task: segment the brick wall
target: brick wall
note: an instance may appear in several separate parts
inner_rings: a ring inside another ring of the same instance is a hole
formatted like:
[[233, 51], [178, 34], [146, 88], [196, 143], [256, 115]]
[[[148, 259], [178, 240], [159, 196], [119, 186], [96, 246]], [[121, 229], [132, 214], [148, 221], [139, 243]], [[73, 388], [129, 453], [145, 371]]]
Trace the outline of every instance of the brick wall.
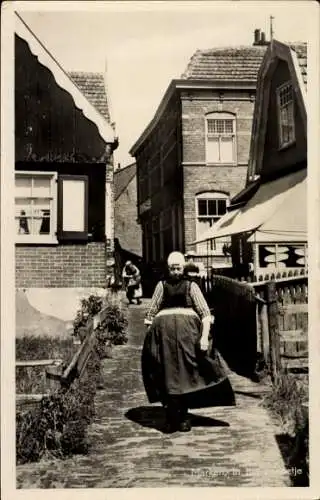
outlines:
[[[182, 187], [182, 178], [180, 166], [180, 149], [181, 123], [180, 97], [176, 92], [171, 98], [157, 125], [144, 142], [136, 154], [137, 171], [139, 190], [139, 205], [149, 198], [151, 207], [149, 211], [141, 214], [142, 227], [144, 243], [144, 251], [143, 258], [146, 259], [146, 247], [149, 236], [146, 230], [146, 226], [152, 227], [152, 217], [161, 215], [167, 208], [175, 206], [181, 197]], [[166, 227], [167, 234], [171, 230], [172, 240], [172, 245], [165, 244], [164, 230], [160, 228], [160, 222], [157, 230], [152, 230], [153, 235], [149, 243], [148, 261], [157, 262], [166, 257], [168, 252], [175, 248], [182, 247], [182, 242], [175, 242], [174, 218], [171, 217], [171, 227]]]
[[182, 125], [183, 149], [182, 162], [205, 162], [205, 114], [212, 112], [230, 112], [236, 114], [237, 153], [237, 158], [238, 164], [248, 164], [251, 133], [254, 106], [254, 102], [249, 98], [250, 94], [246, 93], [241, 99], [248, 99], [239, 101], [240, 97], [234, 96], [233, 100], [231, 95], [227, 100], [222, 101], [218, 100], [197, 100], [197, 95], [193, 96], [193, 100], [182, 99]]
[[[245, 186], [249, 154], [254, 103], [252, 99], [252, 91], [245, 91], [225, 91], [225, 99], [220, 100], [214, 93], [210, 98], [205, 94], [199, 95], [196, 90], [192, 95], [192, 100], [182, 95], [182, 130], [183, 148], [182, 155], [184, 178], [184, 208], [185, 246], [188, 250], [190, 243], [196, 239], [196, 213], [195, 198], [196, 194], [206, 191], [223, 191], [231, 197], [238, 193]], [[237, 166], [206, 165], [205, 122], [205, 115], [211, 112], [230, 112], [235, 114], [236, 125]]]
[[105, 243], [90, 243], [86, 245], [64, 245], [40, 247], [34, 246], [17, 246], [15, 251], [16, 257], [16, 287], [20, 288], [65, 287], [105, 287], [105, 282], [106, 270]]
[[206, 191], [223, 191], [231, 197], [241, 190], [245, 185], [247, 167], [227, 167], [205, 166], [184, 166], [184, 212], [185, 234], [185, 241], [186, 249], [189, 244], [196, 239], [196, 221], [195, 198], [196, 194]]
[[121, 246], [124, 249], [134, 253], [140, 256], [142, 255], [142, 234], [141, 227], [137, 222], [137, 193], [136, 178], [135, 176], [115, 202], [115, 238], [118, 238]]

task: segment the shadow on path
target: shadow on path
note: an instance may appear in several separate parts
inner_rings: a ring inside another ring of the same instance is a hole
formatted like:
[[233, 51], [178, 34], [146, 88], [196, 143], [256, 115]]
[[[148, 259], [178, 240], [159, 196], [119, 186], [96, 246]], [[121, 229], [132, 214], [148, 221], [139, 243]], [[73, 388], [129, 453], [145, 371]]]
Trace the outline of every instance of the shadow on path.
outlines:
[[[164, 433], [165, 423], [165, 413], [163, 407], [139, 406], [141, 407], [132, 408], [126, 412], [125, 417], [134, 422], [144, 427], [152, 428], [160, 431]], [[188, 415], [190, 419], [191, 423], [193, 427], [227, 427], [231, 425], [228, 422], [200, 415], [196, 415], [189, 413]]]

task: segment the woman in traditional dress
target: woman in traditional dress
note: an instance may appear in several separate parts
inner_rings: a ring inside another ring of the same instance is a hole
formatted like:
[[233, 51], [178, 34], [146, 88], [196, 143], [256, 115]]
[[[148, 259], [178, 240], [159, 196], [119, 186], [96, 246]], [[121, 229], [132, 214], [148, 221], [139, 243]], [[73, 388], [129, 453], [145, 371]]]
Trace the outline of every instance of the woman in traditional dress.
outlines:
[[161, 401], [166, 411], [166, 432], [173, 432], [177, 430], [184, 432], [191, 430], [191, 423], [188, 417], [188, 408], [199, 408], [203, 407], [235, 404], [234, 394], [226, 373], [225, 367], [219, 354], [213, 346], [209, 346], [210, 342], [210, 329], [213, 319], [204, 297], [199, 287], [194, 281], [190, 281], [184, 274], [185, 258], [180, 252], [172, 252], [168, 258], [168, 278], [158, 283], [155, 289], [150, 306], [145, 319], [145, 324], [149, 325], [142, 351], [142, 375], [147, 395], [150, 403]]
[[125, 286], [126, 290], [126, 294], [129, 304], [133, 304], [134, 297], [137, 301], [137, 305], [141, 304], [140, 296], [136, 297], [135, 294], [141, 285], [141, 277], [139, 269], [130, 261], [127, 261], [123, 269], [122, 276]]

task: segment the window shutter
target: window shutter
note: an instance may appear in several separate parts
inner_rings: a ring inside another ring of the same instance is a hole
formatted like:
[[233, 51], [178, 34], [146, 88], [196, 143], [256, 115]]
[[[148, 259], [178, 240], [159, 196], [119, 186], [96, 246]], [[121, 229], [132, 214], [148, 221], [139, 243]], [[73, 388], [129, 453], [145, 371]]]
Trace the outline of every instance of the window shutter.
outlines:
[[209, 135], [207, 142], [207, 162], [210, 163], [216, 163], [220, 162], [219, 143], [219, 138], [217, 137], [210, 137]]
[[221, 150], [221, 156], [220, 161], [223, 163], [233, 163], [234, 160], [233, 155], [233, 140], [232, 136], [230, 137], [226, 136], [226, 137], [222, 136], [221, 139], [221, 147], [220, 152]]
[[59, 175], [58, 180], [58, 213], [57, 236], [60, 241], [87, 241], [88, 237], [88, 177], [83, 175]]

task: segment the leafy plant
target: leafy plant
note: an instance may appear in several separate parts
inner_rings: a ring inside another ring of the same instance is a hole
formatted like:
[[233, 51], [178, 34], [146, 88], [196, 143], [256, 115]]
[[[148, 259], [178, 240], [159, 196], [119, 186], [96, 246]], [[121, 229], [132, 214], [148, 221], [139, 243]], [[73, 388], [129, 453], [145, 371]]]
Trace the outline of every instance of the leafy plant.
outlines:
[[[128, 322], [119, 304], [112, 302], [106, 306], [105, 310], [104, 319], [96, 329], [97, 349], [101, 357], [105, 357], [106, 352], [105, 346], [118, 345], [124, 345], [127, 341], [126, 331], [128, 324]], [[87, 299], [82, 299], [81, 304], [81, 308], [77, 313], [76, 317], [73, 323], [74, 329], [73, 335], [82, 336], [82, 330], [86, 327], [88, 320], [101, 311], [103, 306], [104, 301], [100, 296], [92, 295]], [[109, 296], [106, 300], [109, 302]]]
[[102, 308], [103, 303], [103, 299], [99, 296], [95, 295], [90, 295], [87, 299], [85, 298], [81, 300], [81, 308], [77, 312], [76, 317], [73, 322], [73, 336], [79, 336], [80, 331], [81, 327], [85, 327], [89, 318], [91, 318], [100, 312]]
[[[103, 321], [96, 331], [96, 349], [93, 349], [81, 381], [77, 380], [68, 388], [62, 388], [43, 398], [37, 407], [28, 411], [17, 411], [16, 424], [16, 455], [18, 464], [35, 461], [47, 456], [62, 458], [74, 453], [87, 453], [89, 445], [87, 435], [87, 427], [91, 423], [95, 413], [94, 400], [97, 388], [101, 383], [101, 358], [105, 356], [105, 344], [112, 344], [119, 345], [127, 342], [126, 332], [127, 320], [119, 304], [107, 297], [105, 301], [108, 303]], [[75, 352], [72, 337], [66, 340], [37, 337], [33, 338], [25, 338], [17, 340], [17, 359], [63, 358], [65, 367]], [[74, 329], [73, 335], [81, 337], [82, 329], [86, 330], [88, 320], [101, 311], [105, 300], [98, 296], [92, 295], [87, 299], [83, 299], [79, 310], [73, 323]], [[19, 388], [23, 388], [23, 377], [21, 377]], [[34, 380], [34, 388], [39, 389], [39, 384]]]
[[44, 457], [53, 457], [62, 458], [74, 453], [84, 453], [88, 452], [87, 426], [91, 423], [95, 413], [94, 400], [99, 373], [100, 361], [97, 355], [92, 355], [88, 363], [86, 373], [81, 382], [77, 381], [68, 389], [60, 389], [49, 396], [43, 398], [37, 408], [24, 412], [18, 410], [16, 422], [16, 456], [18, 464], [37, 461]]

